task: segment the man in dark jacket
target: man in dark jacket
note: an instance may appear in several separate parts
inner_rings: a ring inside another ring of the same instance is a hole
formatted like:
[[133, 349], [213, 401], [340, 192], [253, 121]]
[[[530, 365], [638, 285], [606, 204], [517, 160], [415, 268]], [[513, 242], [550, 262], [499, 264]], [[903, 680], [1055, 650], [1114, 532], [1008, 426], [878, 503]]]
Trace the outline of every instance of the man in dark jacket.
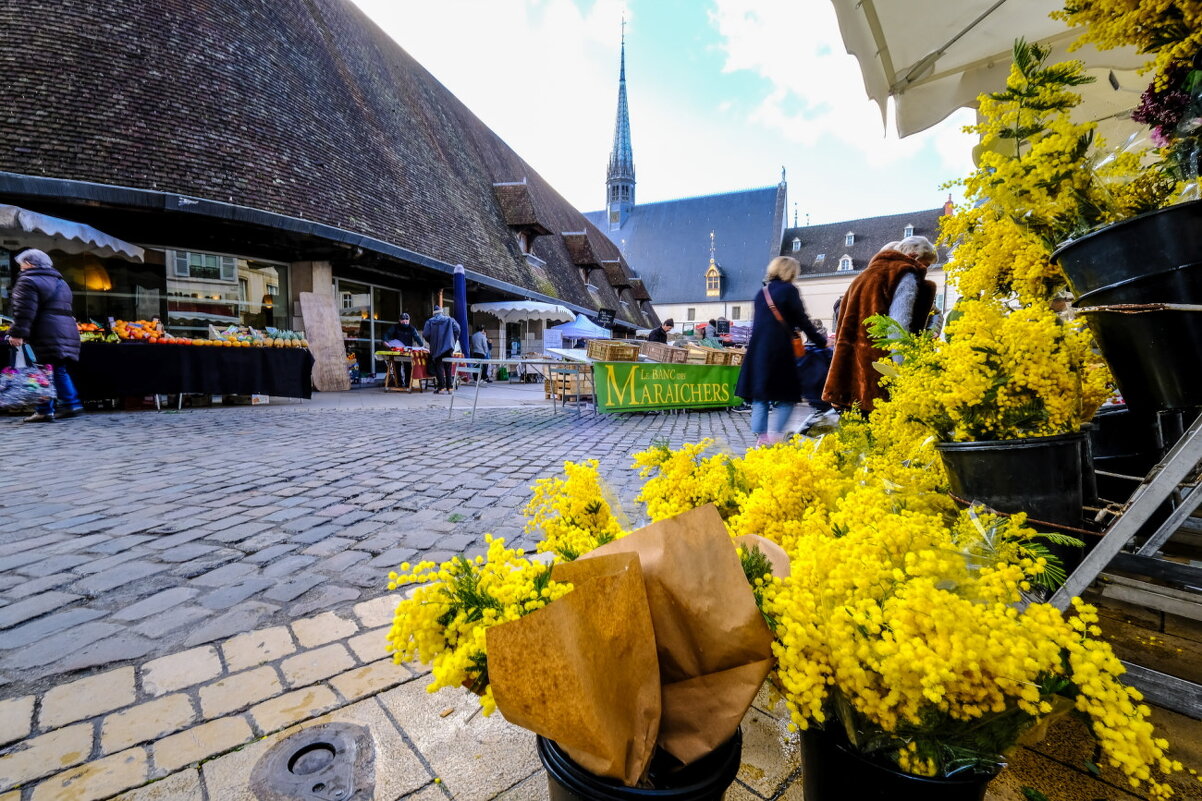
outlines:
[[442, 307], [435, 307], [432, 315], [423, 328], [422, 335], [428, 343], [430, 351], [430, 362], [436, 381], [435, 395], [445, 390], [449, 393], [454, 390], [453, 371], [452, 364], [445, 361], [453, 352], [460, 335], [460, 328], [457, 321], [445, 314]]
[[[390, 345], [394, 342], [400, 342], [404, 347], [424, 346], [424, 342], [420, 333], [411, 323], [409, 313], [403, 313], [399, 322], [389, 327], [385, 333], [383, 339], [384, 343]], [[407, 362], [399, 362], [401, 373], [401, 386], [408, 388], [411, 382], [411, 365]]]
[[67, 363], [78, 361], [80, 350], [80, 337], [73, 313], [73, 298], [71, 290], [46, 253], [40, 250], [29, 249], [19, 253], [16, 258], [20, 271], [12, 289], [12, 310], [14, 321], [7, 336], [11, 346], [20, 348], [28, 341], [40, 363], [52, 366], [57, 400], [40, 404], [34, 414], [26, 418], [24, 422], [47, 422], [72, 416], [82, 411], [82, 405], [67, 370]]
[[652, 342], [667, 343], [667, 336], [674, 326], [674, 320], [671, 318], [663, 321], [662, 327], [652, 330], [647, 336], [647, 341]]

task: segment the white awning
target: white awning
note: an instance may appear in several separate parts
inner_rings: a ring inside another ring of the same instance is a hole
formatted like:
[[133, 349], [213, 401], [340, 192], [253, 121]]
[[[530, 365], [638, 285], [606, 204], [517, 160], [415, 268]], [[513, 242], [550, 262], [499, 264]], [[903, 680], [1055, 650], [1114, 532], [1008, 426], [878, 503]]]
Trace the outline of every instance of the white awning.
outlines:
[[[1052, 47], [1050, 62], [1080, 58], [1097, 81], [1079, 89], [1085, 98], [1077, 118], [1099, 121], [1123, 114], [1135, 106], [1150, 77], [1136, 75], [1133, 71], [1150, 59], [1131, 48], [1099, 51], [1089, 45], [1069, 54], [1068, 46], [1080, 36], [1080, 29], [1069, 29], [1063, 22], [1049, 18], [1049, 13], [1062, 7], [1061, 0], [932, 0], [832, 0], [846, 50], [857, 58], [868, 96], [879, 104], [884, 119], [888, 97], [894, 97], [897, 133], [904, 137], [935, 125], [960, 107], [975, 106], [978, 95], [1003, 89], [1009, 72], [1014, 41], [1020, 38]], [[1114, 70], [1118, 89], [1112, 86], [1110, 70]]]
[[90, 253], [102, 257], [119, 257], [127, 260], [140, 262], [144, 261], [144, 249], [108, 235], [90, 226], [35, 212], [12, 205], [0, 204], [0, 245], [7, 249], [35, 248], [47, 251], [59, 251], [70, 254]]
[[562, 305], [525, 300], [476, 303], [470, 306], [471, 311], [487, 313], [498, 318], [503, 322], [538, 321], [569, 321], [575, 319], [575, 313]]

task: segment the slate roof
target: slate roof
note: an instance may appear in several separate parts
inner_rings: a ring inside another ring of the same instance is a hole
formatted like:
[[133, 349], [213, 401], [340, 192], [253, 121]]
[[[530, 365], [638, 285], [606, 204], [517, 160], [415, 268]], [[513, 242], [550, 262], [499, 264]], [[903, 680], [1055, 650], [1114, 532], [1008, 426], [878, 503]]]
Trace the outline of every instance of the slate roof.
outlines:
[[[913, 225], [913, 235], [924, 236], [933, 242], [938, 238], [938, 222], [944, 211], [943, 207], [920, 211], [785, 229], [779, 254], [796, 258], [801, 264], [801, 277], [837, 273], [841, 256], [851, 256], [853, 272], [864, 269], [875, 254], [888, 242], [902, 239], [907, 225]], [[938, 265], [947, 261], [946, 250], [940, 247]], [[794, 238], [800, 239], [800, 251], [793, 251]], [[853, 245], [846, 245], [846, 236], [850, 233], [854, 235]]]
[[[23, 124], [0, 126], [0, 172], [178, 194], [268, 212], [368, 236], [447, 264], [460, 263], [484, 275], [590, 308], [607, 307], [639, 326], [655, 323], [633, 305], [625, 312], [617, 293], [603, 280], [590, 292], [560, 233], [583, 231], [598, 259], [620, 259], [617, 249], [492, 131], [349, 0], [110, 0], [101, 4], [34, 1], [0, 6], [0, 59], [10, 80], [0, 81], [0, 107], [19, 110]], [[537, 234], [532, 251], [546, 266], [522, 255], [507, 215]]]
[[720, 300], [750, 300], [759, 289], [768, 262], [779, 253], [784, 219], [786, 184], [775, 186], [653, 203], [637, 204], [621, 229], [609, 231], [604, 211], [588, 212], [584, 215], [618, 246], [630, 267], [635, 271], [655, 303], [706, 302], [716, 300], [705, 296], [705, 276], [710, 256], [710, 231], [715, 233], [715, 254], [723, 279]]

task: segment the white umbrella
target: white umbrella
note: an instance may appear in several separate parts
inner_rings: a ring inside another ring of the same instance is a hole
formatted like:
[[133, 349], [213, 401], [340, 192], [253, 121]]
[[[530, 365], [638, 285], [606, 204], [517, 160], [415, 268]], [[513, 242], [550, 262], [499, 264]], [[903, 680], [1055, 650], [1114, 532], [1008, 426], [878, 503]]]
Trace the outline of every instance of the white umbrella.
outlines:
[[485, 313], [495, 316], [503, 322], [514, 322], [535, 320], [550, 321], [569, 321], [575, 319], [575, 314], [569, 309], [561, 305], [525, 300], [476, 303], [471, 305], [471, 311]]
[[[471, 305], [471, 311], [486, 313], [496, 317], [503, 323], [527, 322], [527, 333], [529, 320], [549, 322], [574, 320], [575, 314], [569, 309], [561, 305], [527, 300], [510, 300], [506, 301], [476, 303]], [[505, 326], [500, 326], [499, 347], [502, 354], [506, 353]]]
[[22, 247], [32, 247], [48, 251], [56, 250], [71, 254], [90, 253], [103, 257], [117, 256], [127, 260], [140, 262], [144, 261], [144, 249], [108, 235], [88, 225], [46, 215], [12, 205], [0, 204], [0, 243], [10, 250]]
[[1149, 79], [1133, 73], [1149, 59], [1132, 48], [1099, 51], [1089, 45], [1069, 54], [1068, 47], [1082, 33], [1047, 15], [1063, 6], [1061, 0], [851, 0], [832, 0], [846, 50], [858, 59], [868, 96], [879, 104], [884, 119], [888, 97], [894, 97], [897, 132], [904, 137], [935, 125], [960, 107], [975, 106], [978, 94], [1002, 90], [1009, 72], [1013, 42], [1019, 38], [1051, 46], [1050, 62], [1073, 58], [1082, 60], [1098, 81], [1080, 89], [1085, 99], [1076, 116], [1080, 119], [1101, 120], [1123, 115], [1136, 105]]

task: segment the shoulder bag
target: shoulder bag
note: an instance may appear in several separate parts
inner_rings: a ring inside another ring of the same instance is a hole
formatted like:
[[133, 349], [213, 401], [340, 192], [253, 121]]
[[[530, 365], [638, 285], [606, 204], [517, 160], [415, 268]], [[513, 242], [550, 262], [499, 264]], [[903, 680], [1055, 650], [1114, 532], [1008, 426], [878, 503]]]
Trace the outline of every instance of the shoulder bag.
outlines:
[[803, 359], [806, 355], [805, 342], [797, 331], [789, 327], [776, 307], [773, 301], [767, 286], [764, 286], [763, 293], [766, 301], [772, 313], [780, 324], [790, 331], [793, 351], [795, 359]]

